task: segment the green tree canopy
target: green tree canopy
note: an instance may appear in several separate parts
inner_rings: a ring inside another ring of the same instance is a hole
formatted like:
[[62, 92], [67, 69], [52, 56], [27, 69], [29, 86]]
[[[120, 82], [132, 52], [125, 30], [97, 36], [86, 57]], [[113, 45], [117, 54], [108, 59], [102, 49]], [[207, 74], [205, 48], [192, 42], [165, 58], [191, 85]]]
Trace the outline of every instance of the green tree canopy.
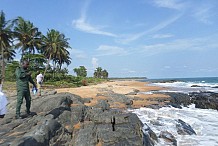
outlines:
[[79, 76], [82, 77], [86, 77], [87, 75], [87, 69], [83, 66], [78, 67], [80, 68], [74, 68], [74, 71], [79, 78]]
[[16, 68], [19, 67], [19, 62], [17, 61], [12, 61], [10, 64], [9, 62], [6, 68], [6, 73], [7, 75], [5, 79], [8, 81], [15, 81], [16, 78], [15, 73]]
[[68, 66], [70, 63], [70, 54], [67, 49], [70, 48], [68, 41], [70, 39], [66, 38], [65, 39], [65, 35], [61, 33], [60, 32], [53, 29], [49, 30], [48, 29], [47, 35], [42, 37], [43, 44], [42, 45], [42, 52], [46, 58], [47, 60], [47, 65], [44, 74], [45, 75], [48, 66], [51, 60], [55, 61], [54, 62], [59, 64], [61, 69], [61, 64], [62, 66], [65, 62]]
[[108, 78], [108, 74], [107, 70], [104, 69], [101, 74], [103, 76], [101, 77], [105, 79]]
[[[38, 51], [41, 45], [41, 32], [39, 32], [37, 27], [36, 27], [29, 21], [24, 20], [22, 17], [18, 17], [15, 21], [14, 33], [16, 40], [16, 48], [21, 50], [22, 54], [21, 60], [25, 54], [29, 54], [33, 53], [34, 54], [37, 49]], [[29, 58], [28, 59], [29, 61]]]
[[94, 77], [97, 78], [108, 78], [108, 74], [107, 70], [104, 69], [104, 71], [101, 67], [97, 67], [95, 71], [94, 72]]
[[0, 50], [1, 66], [1, 84], [3, 84], [5, 76], [5, 66], [7, 62], [8, 61], [12, 59], [15, 55], [15, 53], [12, 47], [13, 35], [12, 28], [13, 24], [12, 22], [5, 19], [5, 15], [3, 11], [1, 11], [0, 14]]

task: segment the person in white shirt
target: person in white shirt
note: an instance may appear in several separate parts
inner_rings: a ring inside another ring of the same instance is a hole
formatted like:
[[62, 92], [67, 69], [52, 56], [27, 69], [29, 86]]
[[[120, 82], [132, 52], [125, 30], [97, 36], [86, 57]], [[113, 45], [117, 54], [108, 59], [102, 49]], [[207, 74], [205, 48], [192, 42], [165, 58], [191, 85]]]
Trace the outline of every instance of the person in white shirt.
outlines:
[[36, 78], [37, 82], [38, 96], [41, 96], [41, 87], [43, 80], [44, 77], [43, 76], [40, 72], [39, 70], [37, 77]]
[[6, 107], [8, 102], [6, 97], [4, 93], [2, 91], [2, 86], [0, 83], [0, 118], [4, 118], [5, 115], [7, 111]]

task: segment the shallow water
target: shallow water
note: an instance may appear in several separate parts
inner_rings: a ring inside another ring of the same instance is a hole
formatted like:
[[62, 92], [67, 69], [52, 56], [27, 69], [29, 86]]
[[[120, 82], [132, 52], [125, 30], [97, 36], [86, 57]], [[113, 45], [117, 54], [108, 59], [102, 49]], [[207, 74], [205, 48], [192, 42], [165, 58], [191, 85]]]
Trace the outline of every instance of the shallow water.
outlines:
[[[159, 136], [160, 131], [167, 131], [171, 133], [176, 137], [178, 146], [218, 146], [218, 111], [214, 110], [206, 109], [198, 109], [193, 105], [192, 105], [188, 107], [184, 107], [181, 109], [179, 109], [171, 107], [165, 107], [158, 109], [143, 108], [132, 110], [130, 110], [134, 113], [136, 113], [142, 122], [145, 123]], [[187, 123], [193, 128], [197, 135], [178, 135], [176, 129], [176, 120], [177, 120], [180, 119]], [[160, 146], [170, 145], [172, 144], [166, 142], [162, 139], [158, 138], [160, 139], [159, 142], [155, 145]]]

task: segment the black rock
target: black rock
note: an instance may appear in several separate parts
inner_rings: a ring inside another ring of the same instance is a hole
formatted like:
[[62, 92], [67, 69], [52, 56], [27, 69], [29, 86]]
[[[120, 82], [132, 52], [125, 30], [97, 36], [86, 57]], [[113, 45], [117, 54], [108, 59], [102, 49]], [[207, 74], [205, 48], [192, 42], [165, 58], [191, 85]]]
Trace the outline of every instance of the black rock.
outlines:
[[175, 137], [169, 132], [167, 131], [161, 131], [159, 137], [160, 138], [166, 139], [165, 140], [170, 142], [175, 146], [177, 146], [177, 141]]
[[176, 124], [176, 126], [178, 134], [183, 135], [196, 135], [196, 133], [189, 124], [186, 123], [180, 119], [177, 120], [178, 124]]
[[188, 95], [192, 98], [191, 99], [192, 103], [194, 103], [196, 108], [209, 109], [214, 109], [218, 110], [218, 93], [208, 92], [193, 92]]

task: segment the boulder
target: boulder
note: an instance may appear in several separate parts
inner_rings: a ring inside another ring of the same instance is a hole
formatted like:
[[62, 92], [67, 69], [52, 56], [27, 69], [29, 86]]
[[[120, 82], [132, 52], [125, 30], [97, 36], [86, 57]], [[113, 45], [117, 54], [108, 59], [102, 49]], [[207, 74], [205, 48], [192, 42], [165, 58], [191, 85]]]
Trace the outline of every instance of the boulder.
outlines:
[[126, 105], [129, 107], [132, 107], [130, 106], [134, 103], [133, 102], [128, 96], [122, 94], [118, 94], [113, 92], [109, 92], [111, 93], [97, 94], [97, 96], [103, 96], [108, 97], [108, 100], [109, 104], [112, 103], [116, 102], [125, 104]]
[[170, 132], [166, 131], [161, 131], [159, 137], [159, 138], [163, 138], [165, 141], [170, 142], [171, 142], [173, 146], [177, 146], [177, 140], [176, 139]]
[[181, 104], [183, 106], [187, 106], [191, 104], [191, 100], [189, 95], [188, 94], [180, 93], [176, 93], [170, 92], [172, 93], [164, 93], [170, 96], [171, 97], [170, 102], [171, 103], [167, 103], [170, 105], [177, 108], [181, 108]]
[[194, 103], [196, 108], [209, 109], [213, 109], [218, 110], [218, 93], [208, 92], [193, 92], [188, 95], [192, 98], [191, 99], [192, 103]]
[[[59, 93], [55, 94], [50, 94], [44, 95], [40, 98], [33, 96], [32, 108], [30, 109], [37, 114], [30, 116], [26, 116], [22, 119], [14, 119], [14, 109], [9, 109], [9, 112], [4, 119], [0, 119], [0, 134], [1, 138], [0, 145], [7, 146], [7, 145], [18, 146], [38, 146], [61, 145], [68, 145], [93, 146], [100, 145], [104, 146], [115, 145], [134, 145], [147, 146], [148, 142], [153, 146], [154, 133], [151, 132], [147, 133], [143, 133], [143, 125], [137, 116], [133, 113], [124, 112], [117, 109], [111, 109], [109, 103], [104, 100], [99, 100], [98, 104], [92, 107], [88, 107], [84, 105], [85, 101], [80, 97], [76, 95], [68, 93]], [[127, 105], [130, 100], [125, 96], [116, 95], [116, 97], [111, 97], [113, 101], [117, 97], [121, 99], [117, 100], [124, 101]], [[113, 94], [109, 96], [115, 95]]]
[[176, 124], [177, 132], [179, 135], [196, 135], [196, 132], [193, 130], [191, 126], [180, 119], [177, 120], [178, 123]]

